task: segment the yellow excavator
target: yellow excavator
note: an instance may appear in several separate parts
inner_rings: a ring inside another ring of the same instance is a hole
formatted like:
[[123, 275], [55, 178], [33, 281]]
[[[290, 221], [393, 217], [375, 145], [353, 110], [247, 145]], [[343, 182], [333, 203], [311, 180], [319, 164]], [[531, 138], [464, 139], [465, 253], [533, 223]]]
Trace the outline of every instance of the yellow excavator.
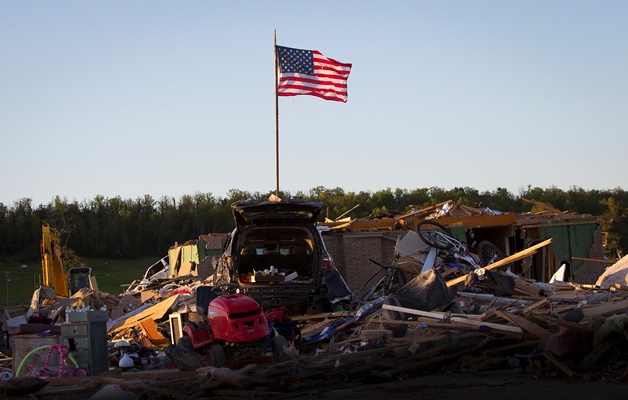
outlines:
[[53, 288], [57, 296], [68, 297], [82, 288], [87, 287], [97, 290], [97, 286], [95, 278], [92, 273], [91, 268], [85, 267], [71, 268], [69, 271], [69, 280], [66, 271], [60, 246], [55, 241], [51, 229], [48, 225], [43, 225], [42, 230], [41, 253], [43, 278], [41, 286]]

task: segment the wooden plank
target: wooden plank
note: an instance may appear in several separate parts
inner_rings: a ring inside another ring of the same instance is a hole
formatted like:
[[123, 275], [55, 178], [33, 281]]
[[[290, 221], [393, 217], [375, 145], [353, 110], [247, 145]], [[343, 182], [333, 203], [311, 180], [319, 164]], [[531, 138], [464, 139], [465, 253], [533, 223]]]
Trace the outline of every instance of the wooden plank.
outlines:
[[558, 209], [557, 209], [550, 205], [546, 203], [534, 200], [527, 199], [525, 198], [520, 198], [524, 201], [537, 206], [551, 212], [558, 214], [564, 214], [564, 212]]
[[176, 305], [179, 295], [175, 295], [147, 309], [136, 315], [130, 317], [111, 326], [108, 330], [110, 334], [122, 329], [133, 326], [143, 319], [150, 318], [157, 320], [162, 319], [174, 305]]
[[525, 316], [533, 311], [545, 306], [550, 303], [552, 301], [548, 298], [544, 298], [544, 299], [538, 301], [538, 302], [534, 303], [527, 307], [522, 310], [522, 314]]
[[301, 337], [307, 338], [311, 336], [315, 336], [319, 333], [326, 327], [332, 324], [335, 321], [333, 320], [326, 319], [322, 321], [317, 323], [308, 323], [305, 327], [301, 328]]
[[470, 211], [468, 207], [459, 205], [458, 204], [455, 208], [459, 210], [464, 214], [467, 216], [473, 216], [472, 212]]
[[482, 315], [470, 314], [447, 313], [443, 312], [435, 311], [426, 311], [414, 309], [400, 307], [391, 305], [384, 304], [383, 308], [397, 311], [406, 312], [400, 309], [409, 310], [408, 314], [411, 314], [425, 317], [440, 320], [446, 319], [452, 317], [463, 317], [467, 319], [482, 320]]
[[541, 339], [546, 340], [552, 333], [525, 318], [511, 313], [503, 310], [495, 310], [495, 315], [500, 317], [515, 324], [520, 327], [524, 330], [528, 332]]
[[348, 360], [351, 362], [358, 362], [362, 359], [384, 354], [393, 351], [393, 349], [387, 346], [373, 349], [362, 350], [356, 353], [354, 352], [348, 353], [332, 354], [327, 356], [326, 361], [333, 364], [337, 360]]
[[[423, 265], [420, 261], [407, 256], [404, 256], [397, 261], [397, 267], [404, 270], [407, 273], [416, 275], [420, 274]], [[411, 280], [409, 276], [407, 281]]]
[[573, 377], [578, 375], [572, 370], [564, 364], [556, 357], [553, 354], [546, 352], [542, 354], [544, 355], [544, 357], [554, 364], [557, 367], [570, 377]]
[[[500, 260], [483, 268], [486, 270], [491, 270], [497, 268], [502, 267], [511, 263], [530, 256], [534, 254], [541, 248], [548, 245], [552, 243], [552, 239], [550, 238], [529, 248]], [[466, 275], [447, 281], [447, 286], [451, 287], [465, 281]]]
[[380, 338], [385, 334], [389, 336], [387, 337], [393, 337], [393, 332], [392, 330], [380, 329], [365, 329], [360, 331], [359, 335], [360, 339], [364, 340], [364, 341], [381, 339]]
[[598, 305], [585, 308], [586, 307], [580, 308], [584, 314], [585, 318], [598, 317], [604, 317], [612, 315], [618, 313], [625, 313], [628, 308], [628, 299], [624, 299], [620, 301], [605, 303]]
[[428, 207], [405, 214], [399, 216], [398, 218], [402, 219], [412, 217], [423, 214], [429, 214], [433, 212], [437, 209], [448, 203], [449, 203], [453, 200], [447, 200], [445, 201], [432, 206], [428, 206]]
[[[520, 290], [529, 295], [535, 297], [543, 297], [547, 294], [542, 289], [537, 286], [522, 279], [515, 278], [515, 287]], [[508, 274], [502, 273], [506, 276]], [[497, 271], [500, 272], [502, 271]]]
[[[517, 326], [511, 326], [502, 324], [498, 324], [480, 321], [462, 317], [453, 316], [449, 318], [450, 321], [479, 327], [484, 326], [493, 329], [506, 332], [515, 333], [523, 333], [522, 329]], [[446, 313], [427, 312], [401, 307], [384, 304], [382, 308], [414, 315], [424, 316], [437, 315], [436, 319], [442, 319], [446, 317]]]
[[517, 214], [508, 214], [484, 216], [450, 217], [440, 217], [433, 220], [446, 226], [461, 225], [467, 228], [478, 227], [506, 226], [515, 224], [517, 218]]
[[178, 270], [180, 267], [180, 256], [182, 247], [181, 246], [177, 246], [174, 250], [174, 256], [169, 259], [170, 271], [170, 277], [174, 277], [178, 276]]
[[515, 289], [520, 293], [528, 295], [534, 297], [540, 297], [547, 296], [543, 289], [537, 286], [532, 283], [521, 277], [513, 277], [505, 272], [501, 271], [494, 271], [497, 273], [504, 276], [508, 276], [513, 278], [515, 285]]
[[593, 284], [578, 284], [579, 287], [583, 289], [596, 290], [603, 290], [605, 289], [601, 289], [600, 286]]
[[297, 315], [291, 316], [291, 320], [295, 322], [299, 322], [315, 320], [335, 319], [341, 317], [346, 317], [347, 313], [346, 311], [335, 311], [337, 312], [325, 313], [311, 314]]
[[[425, 331], [427, 328], [427, 333], [432, 334], [438, 334], [438, 332], [433, 332], [433, 330], [473, 330], [477, 329], [473, 326], [458, 323], [437, 321], [432, 318], [418, 317], [413, 321], [402, 321], [386, 319], [382, 319], [381, 323], [385, 325], [407, 325], [409, 330], [407, 331], [406, 336], [411, 335], [422, 335], [427, 336]], [[425, 324], [425, 328], [421, 327], [421, 323]], [[429, 340], [433, 340], [433, 338], [429, 338]]]
[[[233, 370], [229, 368], [221, 368], [210, 366], [205, 367], [201, 367], [196, 370], [197, 374], [210, 375], [214, 379], [227, 383], [234, 386], [240, 387], [244, 387], [249, 385], [253, 383], [258, 383], [259, 380], [238, 371]], [[248, 369], [243, 369], [243, 372], [248, 372]]]
[[193, 262], [185, 262], [183, 263], [182, 263], [177, 274], [177, 276], [195, 275], [194, 271], [192, 270], [193, 266]]
[[546, 227], [550, 224], [552, 228], [553, 227], [574, 226], [579, 225], [594, 225], [598, 223], [594, 220], [587, 220], [589, 221], [575, 222], [559, 223], [555, 223], [552, 221], [541, 221], [526, 223], [520, 223], [519, 228], [528, 229]]
[[594, 334], [594, 328], [588, 325], [572, 322], [557, 318], [549, 316], [543, 316], [543, 319], [548, 322], [556, 323], [558, 325], [578, 331], [586, 335]]
[[341, 223], [322, 223], [319, 225], [331, 227], [329, 228], [331, 229], [343, 229], [348, 228], [351, 224], [353, 222], [349, 221], [349, 222]]
[[607, 259], [597, 259], [578, 257], [571, 257], [572, 260], [588, 261], [593, 262], [602, 263], [606, 263], [613, 264], [620, 260], [618, 259], [609, 260]]
[[368, 220], [366, 219], [354, 220], [349, 224], [348, 228], [352, 230], [360, 230], [379, 229], [386, 228], [388, 229], [393, 227], [398, 220], [395, 218], [381, 218], [379, 219], [374, 219]]
[[157, 325], [153, 319], [148, 318], [139, 322], [140, 326], [151, 342], [152, 343], [157, 346], [166, 346], [170, 344], [170, 341], [165, 338], [157, 329]]
[[400, 366], [387, 372], [391, 372], [395, 374], [406, 371], [429, 367], [454, 359], [459, 358], [466, 353], [477, 350], [490, 341], [490, 337], [485, 337], [481, 342], [476, 345], [465, 348], [460, 351], [448, 354], [444, 354], [447, 346], [441, 346], [418, 353], [416, 355], [405, 358]]
[[159, 296], [158, 292], [154, 290], [143, 290], [145, 291], [140, 292], [140, 300], [144, 303], [148, 302], [150, 300]]

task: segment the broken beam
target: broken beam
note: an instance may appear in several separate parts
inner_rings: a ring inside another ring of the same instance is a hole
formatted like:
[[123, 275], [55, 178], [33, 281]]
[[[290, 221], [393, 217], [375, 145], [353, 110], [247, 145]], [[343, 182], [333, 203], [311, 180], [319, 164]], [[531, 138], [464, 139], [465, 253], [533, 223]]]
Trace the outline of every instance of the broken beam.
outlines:
[[[461, 317], [449, 317], [449, 320], [453, 322], [480, 327], [485, 326], [492, 329], [512, 333], [523, 333], [523, 331], [520, 327], [494, 323], [484, 322]], [[447, 319], [447, 313], [428, 312], [385, 304], [381, 308], [394, 311], [403, 312], [403, 313], [439, 319]]]

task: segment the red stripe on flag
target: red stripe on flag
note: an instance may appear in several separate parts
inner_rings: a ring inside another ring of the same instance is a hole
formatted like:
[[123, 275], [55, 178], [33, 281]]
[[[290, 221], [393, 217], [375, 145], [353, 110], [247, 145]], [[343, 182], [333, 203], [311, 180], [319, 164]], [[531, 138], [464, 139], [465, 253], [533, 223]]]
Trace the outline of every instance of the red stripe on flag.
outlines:
[[353, 64], [339, 62], [333, 59], [327, 58], [318, 51], [312, 50], [314, 76], [304, 73], [282, 73], [280, 68], [279, 77], [278, 96], [312, 95], [327, 100], [346, 102], [348, 97], [347, 86], [347, 80]]

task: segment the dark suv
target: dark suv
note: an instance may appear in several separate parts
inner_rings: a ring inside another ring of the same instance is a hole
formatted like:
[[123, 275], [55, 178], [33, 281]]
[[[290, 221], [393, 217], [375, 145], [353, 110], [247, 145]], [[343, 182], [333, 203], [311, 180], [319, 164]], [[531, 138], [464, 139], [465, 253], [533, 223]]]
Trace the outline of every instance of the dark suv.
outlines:
[[244, 200], [233, 203], [231, 207], [236, 226], [226, 242], [221, 256], [217, 264], [216, 283], [235, 283], [239, 285], [241, 292], [253, 298], [266, 308], [284, 305], [292, 312], [320, 312], [336, 309], [335, 304], [351, 298], [351, 293], [345, 281], [333, 264], [332, 258], [327, 251], [316, 223], [323, 203], [297, 200], [266, 201], [254, 200]]

